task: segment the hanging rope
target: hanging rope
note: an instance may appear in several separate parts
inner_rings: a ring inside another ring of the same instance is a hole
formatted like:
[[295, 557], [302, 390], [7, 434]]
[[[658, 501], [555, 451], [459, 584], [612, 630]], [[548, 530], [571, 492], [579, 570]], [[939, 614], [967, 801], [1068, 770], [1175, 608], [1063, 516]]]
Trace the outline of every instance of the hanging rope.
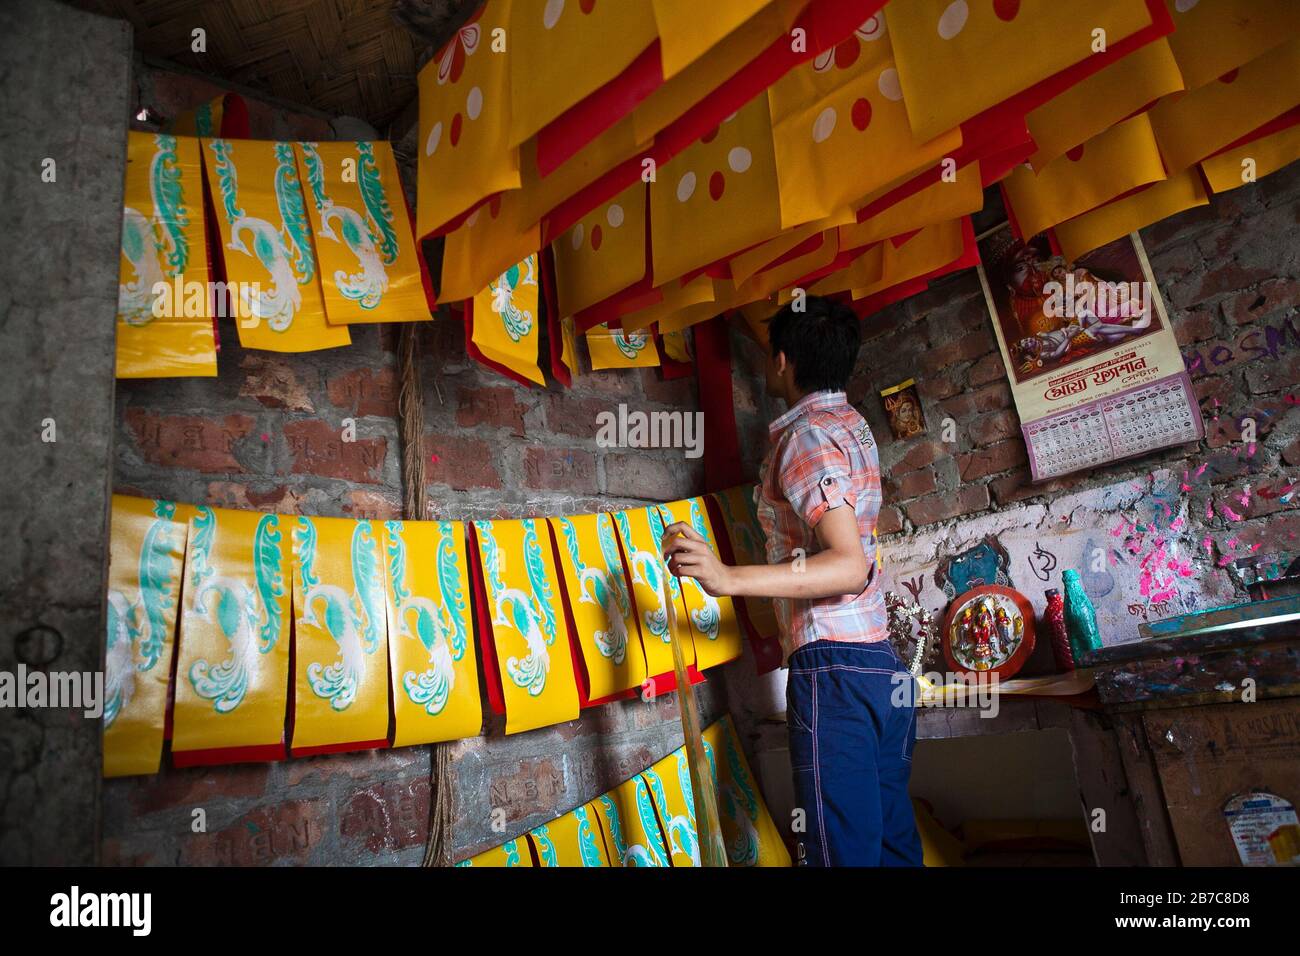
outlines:
[[[423, 443], [423, 398], [419, 374], [419, 323], [404, 323], [401, 328], [399, 344], [399, 382], [398, 411], [402, 453], [403, 511], [407, 520], [424, 520], [428, 517], [425, 489], [425, 461]], [[444, 742], [432, 745], [430, 760], [430, 805], [429, 830], [423, 863], [427, 867], [450, 865], [451, 830], [454, 795], [451, 788], [450, 761], [450, 745]]]

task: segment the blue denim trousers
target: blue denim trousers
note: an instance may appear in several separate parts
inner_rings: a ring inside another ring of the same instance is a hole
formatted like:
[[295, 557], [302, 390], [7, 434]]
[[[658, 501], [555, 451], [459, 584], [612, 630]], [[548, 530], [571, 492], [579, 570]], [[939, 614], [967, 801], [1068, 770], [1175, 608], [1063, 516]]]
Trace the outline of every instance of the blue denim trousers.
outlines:
[[795, 834], [800, 843], [801, 864], [813, 866], [922, 866], [922, 852], [908, 791], [915, 732], [915, 697], [910, 676], [887, 640], [876, 643], [817, 641], [797, 649], [788, 660], [787, 716], [797, 808], [804, 810], [804, 832]]

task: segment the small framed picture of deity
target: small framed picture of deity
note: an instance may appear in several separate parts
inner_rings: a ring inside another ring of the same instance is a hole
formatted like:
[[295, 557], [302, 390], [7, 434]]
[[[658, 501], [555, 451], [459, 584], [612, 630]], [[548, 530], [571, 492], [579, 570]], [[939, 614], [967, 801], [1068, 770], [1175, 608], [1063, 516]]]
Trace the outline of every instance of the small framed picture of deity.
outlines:
[[926, 426], [914, 379], [909, 379], [880, 392], [893, 437], [897, 439], [907, 439], [925, 433]]

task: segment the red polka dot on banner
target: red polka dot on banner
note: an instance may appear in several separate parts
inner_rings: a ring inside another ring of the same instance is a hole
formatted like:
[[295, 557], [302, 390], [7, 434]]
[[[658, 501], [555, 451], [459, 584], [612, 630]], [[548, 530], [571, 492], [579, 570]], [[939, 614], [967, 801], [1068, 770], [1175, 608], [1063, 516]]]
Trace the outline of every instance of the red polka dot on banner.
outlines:
[[1004, 21], [1008, 22], [1014, 19], [1018, 14], [1020, 10], [1020, 0], [994, 0], [993, 7], [995, 13], [998, 18]]
[[720, 171], [715, 171], [711, 176], [709, 182], [709, 192], [712, 199], [716, 201], [722, 197], [725, 189], [725, 178]]
[[595, 4], [595, 0], [579, 0], [579, 8], [583, 14], [591, 14], [594, 9]]
[[459, 112], [454, 115], [452, 120], [450, 132], [450, 141], [453, 148], [457, 145], [461, 135], [463, 119]]
[[1079, 145], [1067, 151], [1065, 155], [1070, 161], [1077, 162], [1083, 157], [1085, 144], [1079, 144]]
[[720, 128], [719, 126], [715, 126], [707, 133], [700, 137], [700, 141], [707, 144], [713, 141], [717, 137]]
[[836, 46], [834, 52], [834, 59], [836, 66], [840, 69], [848, 69], [860, 57], [860, 44], [856, 36], [851, 36]]
[[855, 128], [860, 131], [864, 131], [870, 123], [872, 115], [872, 109], [870, 101], [863, 97], [857, 99], [853, 104], [851, 110], [851, 120]]
[[1238, 75], [1239, 71], [1236, 67], [1218, 78], [1220, 82], [1227, 84], [1234, 82]]
[[597, 224], [592, 227], [590, 239], [593, 251], [599, 250], [602, 240], [602, 231], [600, 225]]

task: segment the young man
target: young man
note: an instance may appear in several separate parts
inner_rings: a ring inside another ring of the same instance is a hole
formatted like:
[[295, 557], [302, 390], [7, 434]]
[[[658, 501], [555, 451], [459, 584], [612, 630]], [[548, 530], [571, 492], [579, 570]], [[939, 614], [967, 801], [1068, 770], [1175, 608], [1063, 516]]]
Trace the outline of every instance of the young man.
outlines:
[[671, 572], [695, 578], [709, 594], [774, 598], [788, 670], [787, 715], [796, 798], [805, 815], [800, 854], [806, 865], [921, 865], [921, 851], [908, 789], [915, 728], [911, 679], [889, 643], [875, 531], [881, 500], [878, 454], [870, 428], [843, 394], [860, 346], [858, 320], [849, 308], [826, 299], [809, 297], [800, 313], [787, 306], [772, 318], [766, 374], [768, 393], [785, 400], [789, 410], [770, 425], [770, 447], [755, 496], [766, 541], [768, 565], [725, 566], [688, 524], [676, 523], [665, 529], [664, 550]]

